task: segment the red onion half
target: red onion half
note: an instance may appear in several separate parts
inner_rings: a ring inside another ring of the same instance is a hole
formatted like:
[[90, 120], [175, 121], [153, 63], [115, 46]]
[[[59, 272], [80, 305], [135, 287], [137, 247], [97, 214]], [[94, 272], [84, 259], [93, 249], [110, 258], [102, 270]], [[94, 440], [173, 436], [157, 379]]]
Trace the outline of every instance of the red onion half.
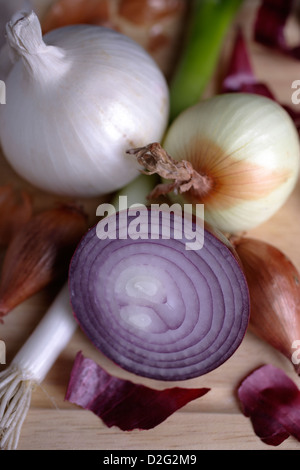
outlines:
[[[249, 296], [247, 284], [240, 265], [230, 248], [202, 226], [203, 245], [201, 249], [186, 249], [193, 233], [200, 232], [200, 225], [186, 215], [173, 213], [163, 216], [163, 211], [159, 210], [160, 214], [154, 223], [154, 209], [139, 212], [139, 220], [128, 211], [122, 211], [103, 219], [102, 236], [96, 226], [89, 230], [78, 246], [70, 265], [69, 277], [70, 297], [75, 317], [84, 333], [101, 352], [123, 368], [138, 375], [159, 380], [173, 381], [189, 379], [202, 375], [220, 366], [234, 353], [243, 339], [249, 320]], [[183, 229], [185, 223], [187, 227], [190, 220], [190, 231]]]

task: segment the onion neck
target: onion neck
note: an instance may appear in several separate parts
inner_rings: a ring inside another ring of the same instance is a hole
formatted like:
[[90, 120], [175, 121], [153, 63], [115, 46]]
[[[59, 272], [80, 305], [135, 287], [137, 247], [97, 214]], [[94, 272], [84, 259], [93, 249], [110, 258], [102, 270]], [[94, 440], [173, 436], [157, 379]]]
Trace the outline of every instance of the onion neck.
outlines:
[[144, 167], [143, 173], [148, 174], [157, 174], [161, 177], [168, 180], [173, 180], [169, 183], [158, 184], [147, 198], [151, 199], [155, 199], [161, 195], [165, 195], [173, 191], [174, 192], [184, 193], [189, 191], [193, 198], [200, 200], [212, 190], [214, 185], [213, 178], [207, 175], [198, 173], [193, 167], [191, 162], [184, 160], [175, 160], [163, 149], [159, 143], [152, 143], [144, 147], [127, 150], [127, 153], [135, 155], [139, 164]]
[[65, 74], [69, 67], [69, 61], [65, 61], [65, 51], [58, 47], [46, 45], [43, 40], [41, 26], [38, 18], [32, 10], [30, 13], [26, 12], [19, 12], [14, 15], [6, 27], [7, 41], [10, 48], [11, 56], [14, 63], [21, 57], [25, 68], [29, 75], [40, 81], [53, 81], [54, 77], [58, 78]]

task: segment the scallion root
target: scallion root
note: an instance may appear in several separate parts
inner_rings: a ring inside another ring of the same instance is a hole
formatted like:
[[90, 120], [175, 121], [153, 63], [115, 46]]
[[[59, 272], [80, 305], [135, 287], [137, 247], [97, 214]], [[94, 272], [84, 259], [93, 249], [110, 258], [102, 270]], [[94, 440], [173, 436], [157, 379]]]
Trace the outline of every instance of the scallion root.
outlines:
[[31, 401], [31, 395], [34, 383], [32, 380], [24, 378], [24, 373], [14, 365], [11, 365], [4, 371], [0, 373], [0, 450], [14, 450], [17, 448], [22, 425], [29, 409]]
[[0, 449], [13, 450], [17, 448], [19, 438], [22, 426], [27, 414], [31, 401], [31, 395], [34, 387], [41, 384], [50, 369], [71, 338], [77, 326], [72, 313], [69, 298], [68, 284], [66, 283], [58, 294], [38, 325], [18, 352], [9, 366], [4, 371], [0, 373]]

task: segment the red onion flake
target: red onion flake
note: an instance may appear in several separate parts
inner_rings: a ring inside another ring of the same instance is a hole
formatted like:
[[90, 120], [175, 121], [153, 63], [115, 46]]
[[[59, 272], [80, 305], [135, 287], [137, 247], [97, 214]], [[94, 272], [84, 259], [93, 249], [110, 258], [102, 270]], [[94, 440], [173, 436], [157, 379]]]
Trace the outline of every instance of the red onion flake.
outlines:
[[300, 441], [300, 391], [297, 386], [284, 371], [270, 364], [262, 366], [255, 370], [244, 379], [238, 389], [238, 395], [244, 415], [250, 418], [255, 433], [265, 444], [275, 446], [279, 445], [290, 436], [293, 436], [296, 440]]
[[74, 315], [84, 333], [102, 353], [124, 369], [141, 376], [160, 380], [173, 381], [190, 379], [204, 374], [220, 366], [236, 351], [244, 336], [249, 320], [249, 292], [241, 266], [230, 247], [205, 228], [203, 222], [182, 213], [156, 209], [152, 207], [146, 210], [135, 210], [135, 216], [130, 209], [107, 217], [89, 231], [81, 241], [70, 264], [69, 277], [70, 297]]
[[[282, 103], [280, 103], [270, 88], [268, 84], [260, 81], [256, 78], [252, 65], [250, 56], [244, 35], [241, 29], [238, 29], [236, 35], [230, 59], [229, 60], [228, 69], [221, 85], [220, 93], [238, 92], [251, 93], [261, 95], [271, 99], [275, 101], [283, 107], [287, 111], [294, 123], [299, 133], [300, 133], [300, 114], [296, 109], [289, 105]], [[298, 89], [292, 95], [292, 100], [294, 104], [298, 104]]]
[[77, 352], [65, 398], [66, 400], [92, 412], [100, 418], [109, 427], [116, 426], [125, 431], [136, 429], [145, 430], [154, 428], [165, 420], [172, 414], [191, 401], [203, 396], [211, 390], [207, 388], [182, 388], [176, 387], [163, 390], [157, 390], [116, 377], [111, 375], [91, 359], [83, 356], [81, 352]]

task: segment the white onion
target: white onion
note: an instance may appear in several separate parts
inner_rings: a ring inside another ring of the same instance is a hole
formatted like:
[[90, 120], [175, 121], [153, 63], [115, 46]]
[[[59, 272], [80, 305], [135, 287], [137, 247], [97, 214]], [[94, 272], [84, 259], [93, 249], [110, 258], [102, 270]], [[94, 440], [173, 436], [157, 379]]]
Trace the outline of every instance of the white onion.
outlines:
[[203, 101], [181, 113], [168, 130], [162, 146], [174, 160], [188, 160], [198, 173], [209, 179], [211, 186], [201, 194], [191, 191], [177, 195], [170, 192], [171, 199], [183, 202], [203, 203], [205, 207], [205, 218], [213, 226], [223, 231], [231, 233], [250, 230], [269, 219], [286, 202], [298, 180], [300, 159], [299, 136], [295, 126], [288, 114], [279, 104], [265, 97], [246, 93], [234, 93], [215, 96]]
[[7, 26], [8, 42], [19, 57], [6, 80], [7, 104], [0, 109], [0, 139], [5, 156], [17, 173], [37, 187], [55, 194], [88, 197], [109, 193], [122, 187], [138, 175], [138, 165], [125, 152], [129, 147], [142, 145], [151, 140], [161, 140], [167, 125], [169, 108], [168, 87], [161, 71], [144, 49], [129, 38], [115, 31], [100, 26], [82, 25], [69, 26], [52, 31], [42, 38], [39, 21], [34, 12], [14, 18]]

